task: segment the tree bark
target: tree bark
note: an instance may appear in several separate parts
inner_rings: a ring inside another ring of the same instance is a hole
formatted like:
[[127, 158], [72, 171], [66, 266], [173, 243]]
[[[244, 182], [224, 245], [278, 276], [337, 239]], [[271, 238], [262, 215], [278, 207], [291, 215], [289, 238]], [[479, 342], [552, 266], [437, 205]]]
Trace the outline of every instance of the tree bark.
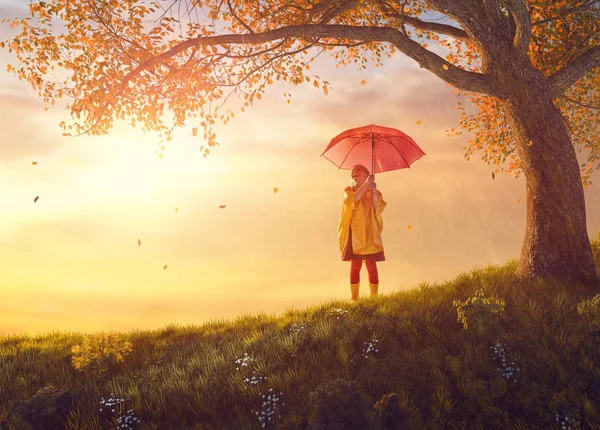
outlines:
[[553, 104], [549, 80], [539, 71], [534, 68], [526, 56], [516, 60], [514, 56], [511, 61], [503, 61], [501, 81], [506, 84], [510, 94], [503, 102], [516, 142], [526, 179], [527, 218], [525, 236], [517, 271], [517, 275], [523, 278], [542, 278], [548, 280], [559, 280], [574, 284], [600, 287], [599, 277], [596, 272], [586, 225], [585, 200], [580, 172], [576, 154], [559, 109]]

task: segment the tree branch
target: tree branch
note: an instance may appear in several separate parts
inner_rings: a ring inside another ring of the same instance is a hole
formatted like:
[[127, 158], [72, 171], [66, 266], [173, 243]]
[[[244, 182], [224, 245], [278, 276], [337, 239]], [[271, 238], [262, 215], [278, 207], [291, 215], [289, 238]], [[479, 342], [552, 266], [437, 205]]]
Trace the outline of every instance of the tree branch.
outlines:
[[445, 24], [423, 21], [419, 19], [406, 15], [403, 16], [399, 14], [388, 14], [386, 17], [397, 20], [403, 20], [407, 24], [415, 28], [425, 31], [429, 31], [447, 35], [457, 39], [466, 40], [470, 39], [467, 33], [463, 30], [459, 28]]
[[347, 0], [341, 2], [337, 1], [333, 1], [330, 3], [338, 3], [334, 8], [329, 11], [322, 16], [319, 20], [319, 24], [324, 24], [328, 22], [335, 17], [340, 15], [350, 9], [356, 6], [359, 0]]
[[355, 6], [357, 2], [356, 0], [321, 0], [312, 7], [313, 8], [308, 9], [308, 22], [312, 21], [314, 16], [321, 14], [321, 16], [316, 22], [320, 24], [324, 24], [348, 9]]
[[373, 42], [387, 42], [392, 44], [423, 67], [457, 88], [466, 91], [486, 94], [502, 99], [506, 98], [506, 93], [499, 83], [496, 78], [487, 75], [466, 71], [448, 62], [425, 48], [397, 30], [390, 27], [361, 26], [339, 25], [305, 24], [288, 26], [264, 32], [251, 34], [233, 34], [199, 37], [187, 40], [176, 45], [159, 55], [152, 58], [141, 64], [125, 76], [120, 86], [119, 91], [124, 88], [144, 70], [161, 63], [192, 47], [234, 44], [260, 44], [284, 38], [307, 39], [317, 38], [334, 39], [348, 39], [356, 41]]
[[597, 67], [600, 66], [600, 44], [590, 49], [573, 61], [569, 63], [548, 78], [550, 82], [550, 88], [552, 99], [554, 99], [560, 96], [569, 88], [573, 85], [583, 76], [588, 72]]
[[513, 41], [513, 46], [517, 54], [523, 55], [527, 55], [532, 33], [532, 26], [529, 13], [527, 6], [523, 0], [507, 0], [505, 3], [507, 9], [514, 19], [516, 26], [515, 35]]
[[561, 13], [553, 17], [534, 22], [531, 26], [536, 26], [540, 25], [563, 18], [578, 10], [587, 8], [592, 6], [595, 4], [600, 4], [600, 0], [592, 0], [588, 2], [576, 7], [566, 9]]
[[442, 13], [455, 21], [457, 21], [470, 38], [485, 45], [496, 39], [497, 35], [493, 29], [489, 28], [489, 20], [485, 12], [484, 1], [432, 0], [424, 0], [427, 5], [432, 9]]
[[254, 32], [251, 27], [246, 24], [234, 11], [231, 2], [231, 0], [227, 0], [228, 7], [231, 15], [250, 33], [254, 33]]
[[[489, 34], [487, 40], [482, 38], [482, 41], [489, 49], [493, 46], [504, 45], [504, 46], [512, 44], [513, 34], [510, 20], [507, 20], [503, 8], [506, 8], [506, 4], [508, 0], [485, 0], [481, 2], [483, 9], [485, 12], [485, 33]], [[482, 28], [478, 28], [478, 34], [483, 35]], [[480, 27], [482, 23], [478, 23]], [[489, 39], [490, 35], [493, 39]]]
[[589, 44], [593, 37], [600, 29], [599, 25], [598, 28], [592, 29], [589, 33], [585, 34], [579, 38], [579, 41], [577, 41], [572, 53], [566, 63], [573, 61], [577, 55], [584, 46]]
[[598, 105], [592, 105], [585, 103], [580, 102], [574, 99], [564, 95], [559, 96], [559, 97], [585, 108], [589, 109], [600, 110], [600, 104]]

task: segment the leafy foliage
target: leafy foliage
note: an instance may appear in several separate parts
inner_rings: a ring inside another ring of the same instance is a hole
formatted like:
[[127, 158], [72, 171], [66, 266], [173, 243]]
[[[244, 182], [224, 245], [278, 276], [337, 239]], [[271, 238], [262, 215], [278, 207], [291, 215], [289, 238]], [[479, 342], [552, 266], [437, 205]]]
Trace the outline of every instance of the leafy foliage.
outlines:
[[73, 346], [72, 351], [72, 363], [75, 369], [83, 372], [89, 369], [92, 373], [96, 373], [102, 375], [109, 371], [111, 367], [120, 362], [124, 362], [126, 357], [132, 352], [132, 344], [120, 335], [116, 334], [104, 334], [102, 335], [93, 335], [87, 336], [81, 344]]
[[577, 309], [578, 312], [581, 316], [587, 326], [588, 330], [592, 333], [600, 336], [600, 293], [589, 300], [584, 300], [578, 304]]
[[380, 400], [375, 403], [374, 407], [380, 417], [382, 425], [384, 429], [401, 429], [409, 430], [421, 428], [416, 423], [419, 416], [416, 408], [410, 406], [406, 400], [396, 393], [391, 393], [383, 396]]
[[[370, 61], [378, 68], [384, 60], [400, 51], [453, 86], [460, 97], [461, 127], [476, 134], [465, 149], [467, 160], [476, 151], [483, 151], [483, 160], [499, 166], [508, 164], [506, 171], [517, 175], [523, 170], [515, 139], [499, 98], [473, 83], [482, 76], [497, 77], [487, 58], [486, 43], [456, 26], [428, 21], [425, 14], [434, 11], [452, 19], [467, 4], [461, 1], [446, 7], [442, 2], [417, 0], [369, 2], [365, 1], [304, 0], [290, 3], [280, 0], [253, 2], [230, 0], [226, 2], [176, 0], [167, 5], [155, 0], [56, 0], [49, 2], [30, 1], [29, 16], [4, 20], [21, 32], [0, 45], [17, 55], [18, 65], [8, 65], [8, 71], [29, 82], [48, 106], [65, 97], [74, 123], [60, 123], [66, 134], [106, 134], [116, 118], [160, 135], [158, 152], [161, 157], [175, 127], [190, 126], [195, 137], [201, 127], [208, 146], [200, 146], [206, 156], [217, 142], [213, 127], [216, 121], [227, 122], [261, 99], [267, 87], [279, 81], [294, 85], [309, 84], [327, 95], [331, 84], [311, 71], [311, 65], [323, 52], [332, 55], [340, 66], [355, 64], [363, 70]], [[591, 0], [532, 0], [514, 3], [525, 7], [524, 16], [510, 4], [494, 0], [485, 15], [486, 23], [501, 41], [509, 27], [515, 39], [531, 25], [530, 42], [526, 48], [531, 64], [548, 77], [574, 63], [576, 59], [600, 46], [600, 8]], [[584, 184], [589, 184], [589, 176], [600, 159], [599, 106], [600, 70], [591, 63], [578, 81], [554, 101], [562, 113], [574, 144], [589, 151], [588, 161], [581, 166]], [[437, 44], [446, 54], [445, 60], [427, 46]], [[472, 102], [476, 110], [467, 113], [465, 100]], [[292, 95], [286, 91], [282, 97], [290, 104]], [[461, 132], [453, 128], [448, 131], [451, 136]], [[164, 120], [169, 111], [173, 120]]]
[[478, 289], [475, 293], [475, 297], [470, 297], [464, 302], [457, 300], [453, 300], [453, 305], [457, 308], [458, 318], [458, 322], [462, 324], [465, 330], [479, 326], [485, 327], [487, 325], [492, 326], [496, 324], [502, 316], [505, 305], [505, 300], [491, 297], [485, 297], [484, 289]]

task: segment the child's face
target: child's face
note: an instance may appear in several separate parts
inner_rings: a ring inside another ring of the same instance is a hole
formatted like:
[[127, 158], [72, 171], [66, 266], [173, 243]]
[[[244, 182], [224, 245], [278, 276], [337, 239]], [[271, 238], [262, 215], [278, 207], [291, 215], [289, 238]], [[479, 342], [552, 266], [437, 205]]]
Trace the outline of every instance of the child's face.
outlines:
[[363, 185], [366, 181], [368, 177], [368, 176], [367, 172], [363, 169], [359, 167], [354, 167], [351, 173], [352, 179], [355, 185], [359, 187]]

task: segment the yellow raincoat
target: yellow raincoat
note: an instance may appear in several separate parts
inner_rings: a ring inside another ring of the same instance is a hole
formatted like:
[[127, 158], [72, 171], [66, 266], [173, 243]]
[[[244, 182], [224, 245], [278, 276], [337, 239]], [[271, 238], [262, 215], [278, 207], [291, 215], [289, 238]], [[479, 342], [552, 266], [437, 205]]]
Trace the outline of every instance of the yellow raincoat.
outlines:
[[381, 214], [386, 205], [381, 192], [377, 190], [378, 199], [376, 211], [373, 208], [372, 191], [368, 190], [357, 202], [354, 202], [354, 191], [350, 186], [345, 189], [345, 197], [340, 218], [338, 229], [338, 234], [340, 249], [343, 254], [350, 227], [352, 230], [352, 249], [354, 254], [363, 255], [373, 254], [383, 250], [383, 245], [381, 237], [381, 233], [383, 226], [383, 220]]

